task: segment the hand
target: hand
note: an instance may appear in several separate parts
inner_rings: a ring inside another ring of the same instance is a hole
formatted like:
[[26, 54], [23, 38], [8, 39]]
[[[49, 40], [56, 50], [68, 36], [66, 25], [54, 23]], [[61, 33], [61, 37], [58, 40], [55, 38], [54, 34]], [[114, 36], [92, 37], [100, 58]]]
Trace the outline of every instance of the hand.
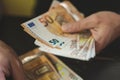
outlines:
[[7, 46], [4, 42], [0, 41], [0, 80], [6, 80], [5, 77], [9, 77], [9, 76], [13, 77], [14, 80], [25, 80], [24, 72], [23, 72], [21, 64], [19, 60], [18, 61], [18, 57], [17, 57], [15, 52], [8, 46]]
[[96, 13], [89, 16], [80, 21], [73, 23], [67, 24], [62, 26], [62, 30], [65, 32], [80, 32], [80, 31], [89, 29], [91, 31], [92, 35], [93, 36], [95, 40], [96, 52], [99, 52], [104, 48], [111, 42], [116, 39], [116, 38], [120, 36], [120, 15], [116, 13], [107, 11], [103, 11]]

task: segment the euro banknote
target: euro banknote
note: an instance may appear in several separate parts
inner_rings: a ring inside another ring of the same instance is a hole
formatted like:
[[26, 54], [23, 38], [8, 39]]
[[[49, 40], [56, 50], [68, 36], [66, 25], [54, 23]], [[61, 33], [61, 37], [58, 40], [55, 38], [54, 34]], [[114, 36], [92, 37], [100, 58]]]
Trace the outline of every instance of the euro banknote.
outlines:
[[21, 25], [23, 26], [25, 31], [29, 34], [36, 39], [36, 40], [35, 44], [41, 47], [39, 49], [43, 51], [57, 55], [63, 56], [66, 57], [78, 59], [83, 60], [88, 60], [94, 57], [95, 55], [95, 42], [90, 32], [91, 31], [83, 31], [79, 33], [73, 33], [75, 34], [70, 33], [66, 33], [62, 31], [61, 27], [65, 24], [74, 22], [82, 20], [84, 18], [83, 14], [76, 9], [69, 1], [63, 1], [65, 2], [57, 3], [51, 6], [49, 10], [45, 13], [24, 23]]
[[42, 52], [38, 49], [35, 49], [31, 51], [22, 55], [19, 57], [22, 62], [24, 71], [27, 78], [27, 80], [83, 80], [82, 78], [73, 71], [59, 59], [53, 55], [51, 54], [49, 54]]

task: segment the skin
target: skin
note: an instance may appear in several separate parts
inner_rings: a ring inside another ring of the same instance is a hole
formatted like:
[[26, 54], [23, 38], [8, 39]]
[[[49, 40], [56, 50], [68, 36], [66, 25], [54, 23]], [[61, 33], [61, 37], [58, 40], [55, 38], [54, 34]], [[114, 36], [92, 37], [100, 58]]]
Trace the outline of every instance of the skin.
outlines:
[[95, 39], [96, 52], [98, 53], [107, 46], [107, 45], [120, 36], [120, 15], [116, 13], [108, 11], [100, 11], [102, 12], [98, 12], [91, 15], [87, 17], [82, 20], [78, 21], [79, 22], [69, 23], [67, 24], [62, 26], [62, 30], [65, 32], [71, 32], [69, 33], [79, 32], [85, 30], [90, 30], [94, 39]]
[[12, 49], [2, 41], [0, 41], [0, 80], [6, 80], [5, 76], [6, 77], [10, 77], [9, 76], [13, 77], [14, 80], [25, 80], [24, 72], [23, 71], [22, 66], [17, 56], [16, 55], [16, 54], [13, 49]]
[[[72, 23], [67, 24], [62, 26], [62, 30], [65, 32], [72, 32], [70, 33], [79, 32], [85, 30], [90, 30], [92, 34], [93, 38], [94, 37], [96, 45], [96, 52], [99, 52], [104, 48], [111, 42], [116, 39], [116, 38], [120, 36], [120, 15], [116, 13], [107, 11], [101, 11], [103, 12], [99, 12], [91, 15], [87, 17], [80, 21]], [[0, 41], [0, 80], [6, 80], [5, 76], [6, 77], [12, 76], [14, 80], [25, 80], [25, 78], [21, 63], [16, 55], [16, 54], [13, 49], [12, 49], [2, 41]]]

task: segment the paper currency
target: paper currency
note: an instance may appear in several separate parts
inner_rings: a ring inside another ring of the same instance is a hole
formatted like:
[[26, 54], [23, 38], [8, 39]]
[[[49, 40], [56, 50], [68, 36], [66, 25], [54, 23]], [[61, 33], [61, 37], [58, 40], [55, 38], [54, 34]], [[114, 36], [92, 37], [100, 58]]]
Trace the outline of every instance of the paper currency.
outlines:
[[74, 19], [76, 20], [74, 21], [78, 21], [82, 19], [83, 19], [84, 15], [84, 14], [78, 11], [74, 6], [75, 5], [72, 5], [69, 1], [65, 1], [60, 3], [59, 1], [55, 0], [54, 0], [51, 5], [49, 10], [50, 10], [56, 7], [61, 6], [68, 12], [66, 13], [69, 13], [73, 18]]
[[33, 50], [32, 51], [25, 54], [21, 56], [20, 55], [20, 60], [21, 60], [23, 64], [23, 68], [27, 77], [27, 80], [84, 80], [74, 72], [68, 67], [60, 60], [56, 57], [54, 55], [45, 53], [40, 51], [37, 49]]
[[60, 77], [56, 71], [54, 67], [48, 59], [43, 55], [42, 56], [34, 58], [34, 59], [26, 63], [25, 62], [23, 66], [24, 68], [28, 78], [31, 80], [60, 80]]
[[84, 80], [74, 72], [66, 65], [60, 60], [56, 57], [52, 55], [48, 54], [46, 55], [51, 58], [51, 60], [54, 64], [58, 72], [63, 79], [64, 80]]
[[[59, 5], [56, 5], [56, 6], [46, 13], [40, 16], [39, 16], [36, 18], [23, 24], [22, 23], [22, 27], [23, 25], [26, 31], [29, 30], [29, 32], [30, 32], [35, 35], [32, 35], [39, 40], [45, 43], [50, 46], [55, 47], [59, 47], [61, 48], [65, 46], [63, 45], [65, 45], [71, 40], [68, 38], [66, 38], [69, 34], [64, 33], [61, 29], [61, 26], [66, 23], [74, 22], [75, 21], [71, 14], [70, 15], [67, 11], [69, 10], [66, 10], [63, 6]], [[79, 15], [75, 15], [80, 19], [82, 19], [82, 17], [79, 13]], [[45, 35], [48, 34], [49, 34], [49, 36]], [[69, 12], [71, 12], [70, 9]], [[76, 13], [76, 12], [77, 11], [73, 12]]]
[[35, 44], [41, 47], [39, 49], [43, 51], [57, 55], [63, 56], [66, 57], [78, 59], [83, 60], [89, 60], [89, 59], [94, 57], [95, 55], [95, 47], [94, 40], [89, 31], [85, 31], [78, 33], [75, 34], [65, 33], [61, 30], [61, 26], [67, 23], [75, 22], [76, 21], [80, 20], [84, 18], [82, 13], [80, 13], [69, 1], [65, 1], [61, 3], [57, 2], [56, 4], [54, 3], [47, 12], [39, 16], [24, 23], [21, 25], [23, 26], [25, 31], [29, 34], [36, 39], [36, 40]]

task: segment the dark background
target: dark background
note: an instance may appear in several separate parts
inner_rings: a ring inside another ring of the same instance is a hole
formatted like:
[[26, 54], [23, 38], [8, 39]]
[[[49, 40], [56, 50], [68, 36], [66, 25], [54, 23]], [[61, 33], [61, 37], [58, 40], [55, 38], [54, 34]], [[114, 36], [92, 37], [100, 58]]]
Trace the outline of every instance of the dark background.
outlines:
[[[97, 55], [93, 60], [92, 58], [89, 62], [72, 59], [62, 57], [58, 57], [63, 61], [72, 69], [78, 74], [85, 80], [120, 80], [120, 38], [118, 38], [109, 45], [102, 51], [101, 50], [101, 54]], [[18, 55], [22, 55], [24, 53], [33, 49], [37, 47], [37, 46], [34, 45], [34, 39], [26, 33], [25, 33], [20, 25], [22, 23], [45, 12], [47, 11], [52, 1], [53, 0], [36, 0], [38, 1], [36, 7], [34, 11], [35, 11], [34, 16], [30, 17], [30, 18], [14, 16], [10, 16], [2, 14], [0, 14], [0, 39], [7, 43], [9, 45], [15, 50]], [[99, 11], [113, 11], [119, 13], [120, 11], [120, 4], [118, 1], [120, 0], [70, 0], [77, 8], [80, 11], [84, 13], [86, 17], [89, 16], [89, 15]], [[61, 1], [63, 0], [59, 0]]]

